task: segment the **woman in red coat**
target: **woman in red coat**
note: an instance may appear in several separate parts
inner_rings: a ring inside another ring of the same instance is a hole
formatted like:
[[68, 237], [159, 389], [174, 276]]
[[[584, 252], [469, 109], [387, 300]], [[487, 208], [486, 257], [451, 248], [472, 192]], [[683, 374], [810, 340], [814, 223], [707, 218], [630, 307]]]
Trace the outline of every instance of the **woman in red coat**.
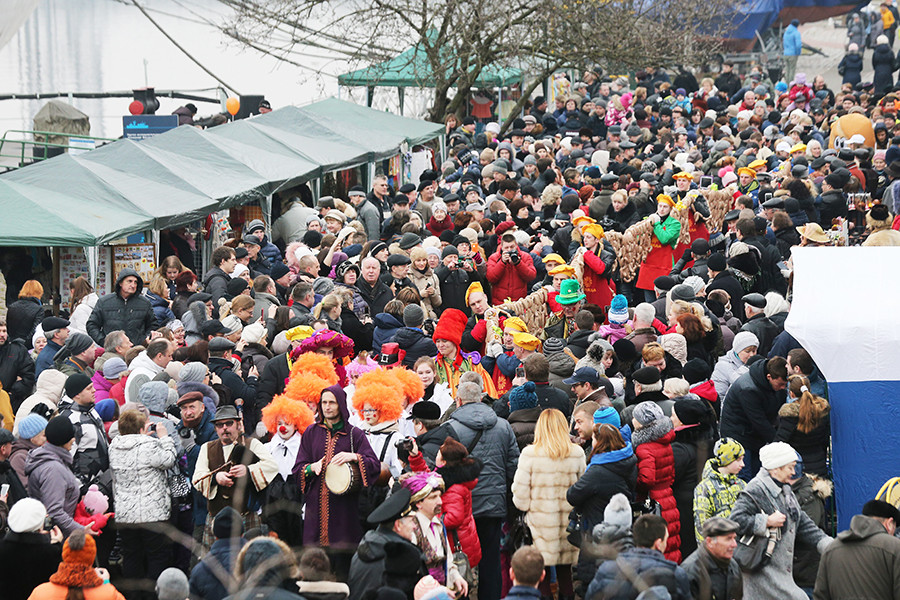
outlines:
[[[458, 539], [459, 546], [468, 558], [471, 567], [477, 566], [481, 559], [482, 553], [472, 511], [472, 489], [477, 485], [477, 478], [482, 468], [482, 462], [476, 458], [469, 457], [466, 447], [449, 436], [440, 447], [435, 460], [436, 470], [442, 477], [446, 486], [442, 498], [442, 507], [441, 511], [451, 547], [455, 550]], [[421, 452], [409, 456], [410, 468], [414, 471], [427, 471], [428, 469]]]
[[595, 304], [603, 308], [607, 308], [616, 292], [616, 285], [611, 279], [612, 264], [616, 258], [611, 246], [605, 249], [604, 242], [604, 229], [598, 224], [593, 223], [587, 225], [582, 229], [583, 243], [585, 250], [582, 256], [584, 264], [583, 278], [586, 297], [586, 302]]
[[651, 401], [644, 401], [634, 407], [632, 422], [635, 429], [631, 440], [638, 459], [638, 476], [636, 490], [641, 501], [648, 497], [659, 503], [662, 517], [667, 521], [669, 536], [664, 557], [677, 563], [681, 562], [680, 543], [680, 517], [672, 489], [675, 475], [673, 451], [671, 445], [675, 438], [672, 421], [664, 415], [659, 405]]

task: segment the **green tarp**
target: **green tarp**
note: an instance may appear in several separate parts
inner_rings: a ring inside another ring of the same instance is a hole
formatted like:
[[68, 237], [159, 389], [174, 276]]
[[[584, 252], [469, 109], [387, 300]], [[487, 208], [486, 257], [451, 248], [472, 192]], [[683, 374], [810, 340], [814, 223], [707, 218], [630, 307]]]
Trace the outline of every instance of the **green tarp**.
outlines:
[[[338, 84], [346, 86], [371, 86], [412, 87], [427, 88], [434, 87], [434, 78], [424, 52], [417, 44], [391, 59], [338, 76]], [[519, 69], [487, 65], [481, 72], [475, 83], [475, 87], [505, 87], [522, 81], [523, 75]]]
[[0, 246], [93, 246], [148, 229], [161, 229], [187, 224], [214, 211], [262, 199], [275, 191], [336, 171], [395, 156], [403, 146], [424, 142], [442, 135], [443, 125], [395, 116], [336, 99], [329, 99], [301, 108], [289, 106], [267, 114], [205, 130], [183, 126], [141, 142], [123, 139], [76, 157], [66, 154], [2, 175], [0, 183]]

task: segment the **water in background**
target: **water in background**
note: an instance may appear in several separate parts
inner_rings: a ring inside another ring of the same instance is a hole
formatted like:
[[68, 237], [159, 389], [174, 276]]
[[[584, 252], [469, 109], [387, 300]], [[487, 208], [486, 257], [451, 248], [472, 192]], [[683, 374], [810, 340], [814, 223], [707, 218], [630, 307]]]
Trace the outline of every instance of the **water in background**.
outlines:
[[[189, 59], [164, 36], [135, 7], [112, 0], [42, 0], [14, 38], [0, 50], [0, 94], [19, 93], [128, 91], [145, 85], [145, 58], [148, 82], [158, 90], [198, 90], [217, 87], [218, 83]], [[202, 20], [221, 21], [227, 9], [215, 0], [141, 0], [142, 4], [161, 26], [207, 68], [243, 94], [264, 94], [274, 108], [290, 104], [303, 104], [339, 93], [335, 75], [350, 69], [345, 63], [317, 58], [304, 59], [310, 68], [303, 69], [240, 47]], [[122, 116], [127, 115], [130, 98], [96, 99], [63, 99], [90, 116], [92, 136], [116, 138], [122, 135]], [[47, 100], [2, 100], [0, 104], [0, 135], [11, 129], [33, 129], [33, 116]], [[169, 114], [187, 100], [160, 98], [159, 114]], [[196, 102], [200, 117], [222, 111], [218, 105]], [[214, 90], [195, 92], [202, 96], [216, 97]], [[316, 74], [322, 67], [328, 74]]]

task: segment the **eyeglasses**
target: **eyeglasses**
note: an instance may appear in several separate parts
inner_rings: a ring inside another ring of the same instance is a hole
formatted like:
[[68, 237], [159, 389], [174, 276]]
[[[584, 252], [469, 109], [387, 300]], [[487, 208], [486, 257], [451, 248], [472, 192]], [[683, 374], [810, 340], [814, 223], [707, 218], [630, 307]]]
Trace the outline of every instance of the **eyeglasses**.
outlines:
[[375, 414], [378, 412], [377, 409], [371, 408], [366, 408], [362, 410], [363, 414]]

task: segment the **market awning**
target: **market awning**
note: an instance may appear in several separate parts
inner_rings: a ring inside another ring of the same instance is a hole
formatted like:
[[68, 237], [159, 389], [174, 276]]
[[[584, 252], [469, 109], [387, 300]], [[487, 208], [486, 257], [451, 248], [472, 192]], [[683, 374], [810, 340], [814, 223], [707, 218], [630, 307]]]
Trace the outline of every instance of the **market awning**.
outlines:
[[336, 171], [395, 156], [409, 145], [431, 140], [443, 133], [443, 125], [400, 117], [335, 99], [329, 99], [301, 108], [288, 106], [267, 114], [205, 130], [184, 126], [140, 142], [123, 139], [78, 156], [66, 154], [0, 176], [0, 206], [8, 217], [0, 221], [0, 245], [47, 245], [92, 246], [147, 229], [161, 229], [186, 224], [214, 211], [263, 199], [272, 192]]

